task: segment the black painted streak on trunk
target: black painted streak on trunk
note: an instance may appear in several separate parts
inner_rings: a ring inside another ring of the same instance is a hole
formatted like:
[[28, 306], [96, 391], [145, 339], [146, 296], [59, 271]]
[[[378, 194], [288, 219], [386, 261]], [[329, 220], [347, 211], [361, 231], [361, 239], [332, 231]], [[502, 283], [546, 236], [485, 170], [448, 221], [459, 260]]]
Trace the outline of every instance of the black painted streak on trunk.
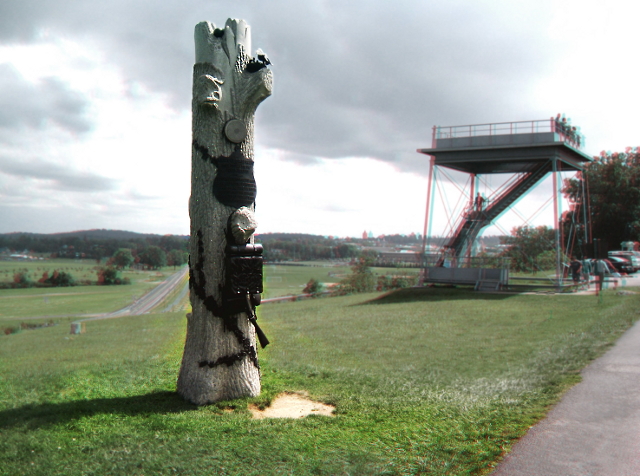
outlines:
[[202, 361], [198, 363], [200, 368], [207, 366], [211, 368], [223, 364], [230, 366], [234, 363], [242, 360], [243, 358], [248, 357], [256, 368], [260, 369], [255, 347], [251, 345], [250, 339], [244, 335], [238, 326], [237, 321], [237, 315], [226, 312], [222, 305], [218, 304], [213, 296], [207, 295], [206, 290], [206, 279], [204, 271], [204, 246], [202, 240], [202, 231], [198, 230], [197, 234], [198, 242], [198, 254], [196, 263], [193, 268], [189, 257], [189, 262], [190, 276], [189, 281], [190, 287], [193, 292], [203, 303], [208, 311], [215, 316], [223, 319], [225, 330], [232, 332], [241, 346], [243, 350], [231, 355], [220, 357], [214, 361]]

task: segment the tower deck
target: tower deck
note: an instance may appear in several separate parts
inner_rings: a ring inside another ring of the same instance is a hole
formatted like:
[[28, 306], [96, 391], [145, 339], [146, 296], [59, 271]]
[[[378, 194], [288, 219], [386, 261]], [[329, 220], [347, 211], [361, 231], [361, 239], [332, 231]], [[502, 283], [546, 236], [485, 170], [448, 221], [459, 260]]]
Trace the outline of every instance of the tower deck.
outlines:
[[560, 169], [565, 170], [582, 170], [585, 163], [591, 162], [592, 158], [580, 150], [585, 141], [582, 136], [576, 133], [570, 134], [553, 119], [542, 120], [460, 126], [434, 127], [432, 148], [418, 149], [418, 152], [435, 157], [435, 165], [442, 166], [472, 174], [486, 174], [532, 172], [543, 163], [556, 159], [561, 162]]

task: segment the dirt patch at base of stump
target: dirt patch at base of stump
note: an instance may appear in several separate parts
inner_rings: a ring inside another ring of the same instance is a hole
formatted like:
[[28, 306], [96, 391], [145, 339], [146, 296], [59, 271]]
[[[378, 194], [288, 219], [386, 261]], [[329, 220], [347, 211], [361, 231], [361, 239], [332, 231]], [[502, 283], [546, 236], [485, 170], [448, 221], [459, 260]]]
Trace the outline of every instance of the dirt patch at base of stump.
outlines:
[[275, 418], [302, 418], [308, 415], [314, 415], [333, 416], [334, 406], [314, 401], [303, 395], [292, 393], [281, 393], [272, 402], [270, 406], [261, 411], [256, 405], [252, 405], [248, 408], [252, 414], [254, 419]]

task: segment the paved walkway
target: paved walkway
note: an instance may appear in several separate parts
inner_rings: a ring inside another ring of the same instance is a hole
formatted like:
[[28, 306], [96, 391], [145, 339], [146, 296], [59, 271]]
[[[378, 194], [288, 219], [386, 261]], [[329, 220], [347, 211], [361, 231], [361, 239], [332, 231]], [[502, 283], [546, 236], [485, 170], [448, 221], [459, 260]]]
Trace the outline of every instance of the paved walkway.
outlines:
[[511, 452], [491, 475], [498, 476], [640, 476], [640, 320], [603, 356], [582, 371], [583, 381], [569, 390], [558, 404], [514, 446]]

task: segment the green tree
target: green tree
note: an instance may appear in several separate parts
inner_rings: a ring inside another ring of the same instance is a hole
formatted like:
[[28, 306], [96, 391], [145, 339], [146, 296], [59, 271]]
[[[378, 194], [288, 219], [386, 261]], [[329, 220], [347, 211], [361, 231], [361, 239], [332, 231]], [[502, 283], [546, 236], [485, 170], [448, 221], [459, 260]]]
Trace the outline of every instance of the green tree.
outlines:
[[108, 267], [104, 268], [100, 268], [98, 271], [98, 285], [110, 285], [131, 284], [130, 278], [122, 278], [120, 271], [112, 267]]
[[594, 157], [594, 161], [586, 165], [584, 170], [578, 177], [565, 180], [563, 191], [566, 197], [574, 204], [582, 204], [582, 180], [586, 181], [586, 186], [589, 193], [589, 208], [593, 237], [598, 238], [606, 242], [609, 248], [618, 248], [623, 241], [638, 241], [640, 237], [640, 148], [627, 148], [624, 153], [601, 152], [600, 156]]
[[132, 263], [133, 265], [134, 259], [130, 249], [120, 248], [114, 254], [111, 259], [111, 264], [115, 265], [117, 268], [122, 269], [131, 266]]
[[150, 268], [157, 269], [161, 268], [167, 264], [167, 255], [160, 247], [156, 246], [150, 246], [144, 250], [140, 257], [140, 262]]
[[337, 258], [350, 258], [354, 257], [358, 255], [358, 251], [357, 247], [351, 244], [346, 243], [342, 243], [336, 247], [335, 253]]
[[184, 251], [176, 249], [172, 249], [167, 255], [167, 264], [174, 267], [181, 266], [187, 262], [188, 257], [188, 253]]
[[546, 252], [555, 250], [555, 230], [547, 226], [530, 227], [530, 226], [513, 227], [511, 236], [501, 237], [502, 243], [509, 246], [500, 256], [511, 258], [513, 269], [520, 271], [531, 271], [533, 272], [545, 269], [542, 265], [547, 266], [548, 262], [547, 255], [541, 256]]

